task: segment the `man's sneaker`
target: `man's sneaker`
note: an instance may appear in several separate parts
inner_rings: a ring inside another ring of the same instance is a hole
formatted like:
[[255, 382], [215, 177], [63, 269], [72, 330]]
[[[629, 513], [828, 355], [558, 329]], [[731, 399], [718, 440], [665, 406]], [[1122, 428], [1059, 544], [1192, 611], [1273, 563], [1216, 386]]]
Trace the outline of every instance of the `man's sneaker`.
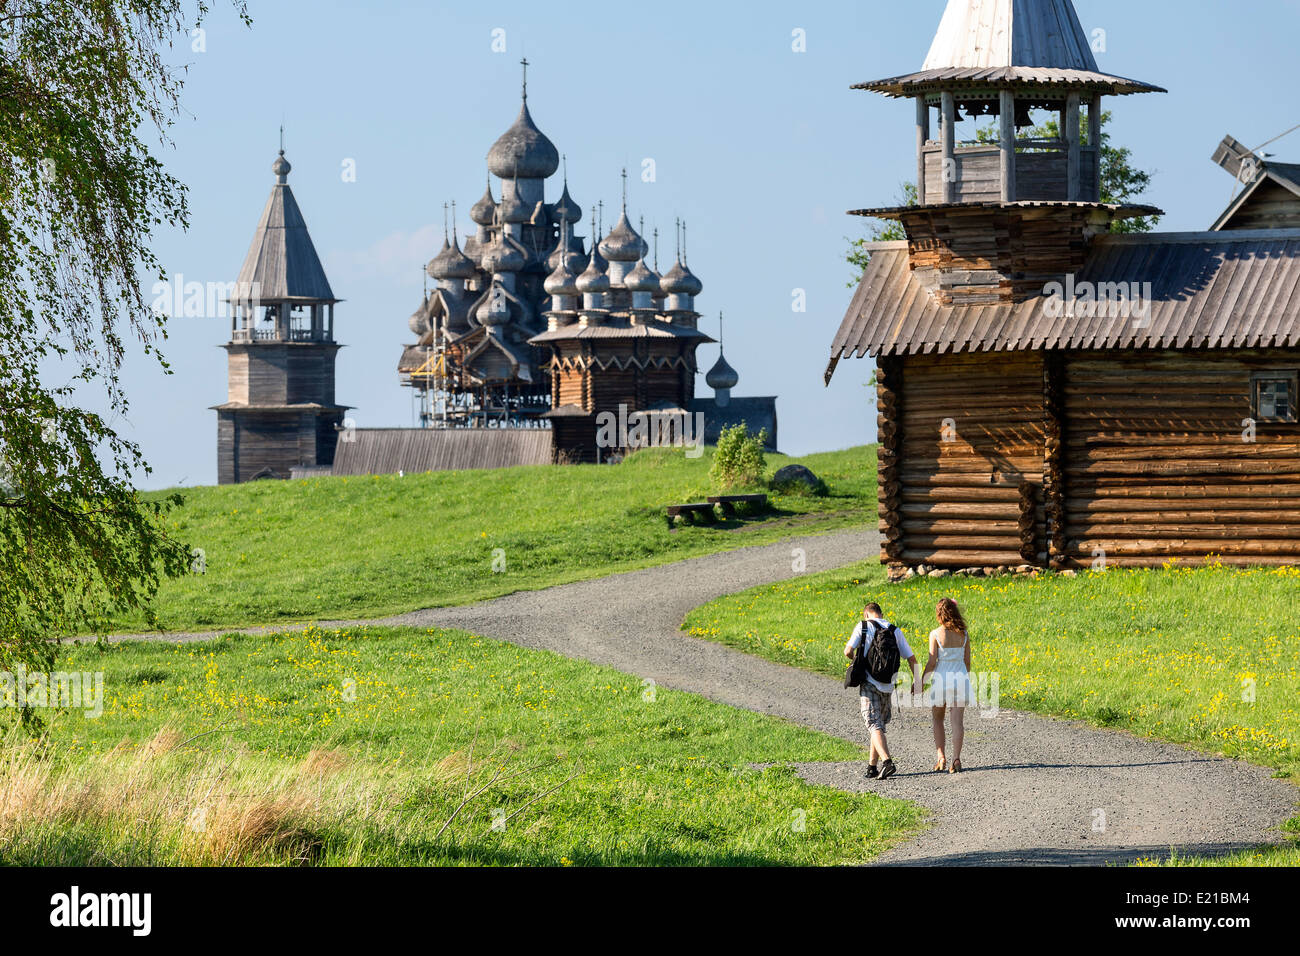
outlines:
[[884, 780], [894, 775], [897, 771], [894, 763], [892, 759], [885, 761], [880, 772], [880, 779]]
[[880, 772], [875, 765], [869, 765], [868, 769], [865, 775], [867, 779], [872, 779], [880, 776]]

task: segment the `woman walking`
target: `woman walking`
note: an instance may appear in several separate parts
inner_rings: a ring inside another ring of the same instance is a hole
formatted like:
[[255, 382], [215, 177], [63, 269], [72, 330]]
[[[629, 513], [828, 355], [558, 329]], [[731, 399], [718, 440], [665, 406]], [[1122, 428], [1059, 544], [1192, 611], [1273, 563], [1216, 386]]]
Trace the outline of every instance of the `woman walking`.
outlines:
[[[936, 613], [939, 626], [929, 634], [929, 657], [921, 679], [923, 685], [927, 674], [935, 674], [929, 690], [932, 713], [933, 736], [936, 749], [936, 772], [960, 773], [962, 769], [961, 755], [964, 738], [964, 709], [977, 701], [970, 681], [971, 653], [967, 625], [956, 602], [946, 597], [937, 604]], [[945, 748], [944, 714], [950, 710], [952, 714], [951, 751]]]

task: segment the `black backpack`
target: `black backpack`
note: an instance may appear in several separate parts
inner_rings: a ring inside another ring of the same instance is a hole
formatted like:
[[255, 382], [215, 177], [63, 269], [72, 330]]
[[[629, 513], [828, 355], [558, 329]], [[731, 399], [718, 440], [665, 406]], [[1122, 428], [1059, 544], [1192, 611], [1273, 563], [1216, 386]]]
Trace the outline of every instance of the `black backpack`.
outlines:
[[[868, 674], [873, 678], [883, 683], [892, 683], [900, 666], [901, 659], [896, 638], [896, 630], [892, 625], [887, 631], [872, 622], [864, 620], [862, 624], [863, 632], [862, 638], [864, 645], [867, 637], [866, 627], [873, 627], [875, 636], [866, 654], [860, 648], [847, 670], [844, 684], [845, 688], [856, 688], [862, 686]], [[881, 636], [887, 636], [894, 639], [884, 641]]]
[[[897, 637], [897, 628], [891, 624], [887, 629], [873, 623], [875, 636], [865, 656], [867, 672], [872, 679], [880, 683], [892, 685], [900, 668], [901, 658]], [[867, 623], [864, 621], [864, 643]]]

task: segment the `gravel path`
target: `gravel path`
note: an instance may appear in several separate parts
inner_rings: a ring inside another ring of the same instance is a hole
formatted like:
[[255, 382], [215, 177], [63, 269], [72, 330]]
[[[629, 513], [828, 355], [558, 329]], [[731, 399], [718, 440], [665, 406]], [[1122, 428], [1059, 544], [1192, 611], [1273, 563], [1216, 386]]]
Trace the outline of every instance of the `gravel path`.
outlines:
[[[1219, 853], [1282, 839], [1276, 826], [1295, 813], [1300, 792], [1287, 781], [1272, 779], [1268, 770], [1119, 732], [1097, 730], [1080, 723], [1004, 711], [995, 717], [968, 716], [963, 775], [926, 774], [933, 761], [928, 714], [905, 709], [897, 713], [888, 738], [901, 772], [886, 782], [864, 780], [865, 763], [803, 765], [797, 770], [809, 782], [909, 799], [934, 811], [934, 827], [881, 857], [883, 864], [1102, 864], [1167, 853], [1171, 847], [1187, 853]], [[686, 612], [717, 597], [792, 577], [796, 548], [804, 551], [808, 573], [834, 569], [878, 553], [878, 533], [864, 530], [790, 540], [538, 591], [523, 592], [472, 606], [424, 610], [366, 623], [385, 626], [446, 626], [612, 667], [669, 688], [692, 692], [729, 705], [774, 716], [861, 743], [866, 737], [855, 697], [837, 681], [685, 636], [679, 629]], [[170, 634], [151, 637], [173, 641], [211, 638], [212, 634]]]

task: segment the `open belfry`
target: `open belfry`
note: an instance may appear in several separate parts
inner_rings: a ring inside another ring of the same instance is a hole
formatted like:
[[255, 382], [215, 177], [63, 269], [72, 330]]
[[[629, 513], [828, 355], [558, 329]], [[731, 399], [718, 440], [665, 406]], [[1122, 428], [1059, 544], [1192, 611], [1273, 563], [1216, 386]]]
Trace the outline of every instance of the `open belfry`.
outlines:
[[221, 485], [265, 478], [288, 479], [295, 467], [322, 468], [333, 464], [340, 426], [347, 408], [335, 401], [335, 358], [340, 347], [334, 339], [334, 307], [337, 303], [287, 179], [291, 169], [282, 148], [271, 169], [276, 178], [230, 299], [231, 337], [224, 346], [228, 355], [228, 397], [226, 403], [214, 407], [218, 415], [218, 477]]
[[[1103, 98], [1162, 92], [1157, 86], [1102, 72], [1070, 0], [950, 0], [922, 71], [855, 87], [914, 102], [917, 204], [853, 213], [901, 222], [907, 240], [872, 244], [869, 264], [833, 343], [826, 381], [845, 357], [872, 357], [878, 365], [879, 495], [882, 558], [897, 575], [918, 567], [957, 570], [1026, 565], [1064, 569], [1218, 560], [1235, 564], [1294, 564], [1300, 560], [1300, 426], [1297, 422], [1297, 372], [1300, 360], [1300, 230], [1241, 220], [1246, 227], [1194, 233], [1120, 232], [1117, 223], [1159, 215], [1153, 207], [1113, 203], [1103, 192]], [[1259, 181], [1281, 177], [1240, 149], [1224, 149], [1226, 166], [1248, 165]], [[962, 119], [976, 121], [976, 136], [958, 141]]]

